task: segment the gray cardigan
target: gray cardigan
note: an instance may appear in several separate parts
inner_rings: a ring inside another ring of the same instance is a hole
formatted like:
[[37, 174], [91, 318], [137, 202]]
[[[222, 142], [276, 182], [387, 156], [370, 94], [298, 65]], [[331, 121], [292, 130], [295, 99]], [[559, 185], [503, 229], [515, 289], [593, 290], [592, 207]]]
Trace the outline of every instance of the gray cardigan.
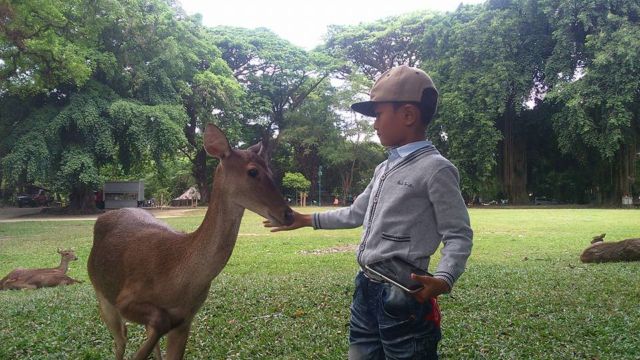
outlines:
[[430, 259], [442, 241], [441, 258], [434, 274], [435, 277], [445, 280], [451, 287], [463, 272], [472, 248], [472, 231], [467, 210], [459, 188], [459, 177], [457, 169], [433, 147], [425, 147], [414, 152], [387, 168], [387, 161], [380, 164], [376, 169], [372, 180], [363, 193], [359, 195], [351, 206], [322, 213], [313, 213], [312, 222], [314, 229], [329, 229], [352, 228], [365, 225], [360, 245], [357, 251], [357, 260], [361, 267], [376, 261], [394, 256], [398, 256], [422, 269], [428, 269]]

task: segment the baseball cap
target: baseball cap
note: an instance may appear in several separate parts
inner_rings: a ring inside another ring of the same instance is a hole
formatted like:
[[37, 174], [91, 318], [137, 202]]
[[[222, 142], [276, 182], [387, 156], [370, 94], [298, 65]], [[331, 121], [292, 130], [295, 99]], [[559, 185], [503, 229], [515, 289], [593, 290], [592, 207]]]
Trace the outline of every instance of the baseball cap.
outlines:
[[355, 111], [364, 115], [375, 117], [374, 104], [382, 102], [404, 102], [423, 103], [423, 92], [427, 89], [433, 89], [437, 99], [437, 90], [432, 80], [423, 70], [405, 65], [401, 65], [385, 71], [377, 80], [370, 91], [370, 100], [352, 104], [351, 108]]

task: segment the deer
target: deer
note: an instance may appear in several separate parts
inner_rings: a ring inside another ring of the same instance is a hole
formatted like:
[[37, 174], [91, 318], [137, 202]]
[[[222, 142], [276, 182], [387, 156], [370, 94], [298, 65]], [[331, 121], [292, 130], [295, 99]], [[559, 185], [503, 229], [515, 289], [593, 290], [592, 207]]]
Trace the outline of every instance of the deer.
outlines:
[[604, 242], [605, 233], [592, 238], [591, 245], [584, 250], [579, 259], [584, 263], [618, 262], [627, 261], [640, 261], [640, 238], [633, 238], [615, 242]]
[[[66, 250], [58, 249], [57, 252], [61, 256], [61, 260], [59, 266], [54, 268], [30, 269], [16, 268], [0, 280], [0, 290], [9, 289], [13, 290], [27, 288], [34, 288], [47, 287], [67, 284], [71, 284], [68, 279], [74, 280], [65, 275], [68, 270], [70, 262], [78, 259], [73, 250]], [[66, 276], [67, 280], [62, 280], [64, 277], [59, 276], [58, 274]], [[49, 280], [45, 281], [45, 275], [49, 275]], [[58, 279], [59, 283], [55, 284]]]
[[293, 212], [275, 186], [269, 166], [266, 148], [261, 142], [244, 150], [232, 149], [226, 137], [218, 127], [209, 123], [203, 132], [205, 153], [220, 160], [214, 172], [214, 182], [207, 211], [200, 226], [191, 233], [178, 232], [142, 209], [128, 208], [111, 211], [100, 216], [94, 226], [93, 244], [88, 261], [88, 273], [98, 301], [101, 316], [114, 338], [116, 359], [123, 360], [127, 338], [126, 321], [146, 326], [146, 338], [132, 357], [137, 360], [146, 359], [153, 352], [157, 360], [162, 358], [158, 341], [167, 334], [166, 359], [182, 359], [194, 316], [207, 298], [212, 281], [224, 268], [234, 249], [244, 211], [248, 209], [278, 224], [288, 225], [293, 222]]
[[46, 287], [54, 287], [64, 285], [70, 285], [78, 283], [82, 283], [83, 282], [70, 277], [65, 274], [58, 271], [47, 271], [49, 272], [44, 272], [29, 274], [27, 276], [8, 279], [3, 285], [4, 289], [10, 290], [27, 289], [36, 289]]

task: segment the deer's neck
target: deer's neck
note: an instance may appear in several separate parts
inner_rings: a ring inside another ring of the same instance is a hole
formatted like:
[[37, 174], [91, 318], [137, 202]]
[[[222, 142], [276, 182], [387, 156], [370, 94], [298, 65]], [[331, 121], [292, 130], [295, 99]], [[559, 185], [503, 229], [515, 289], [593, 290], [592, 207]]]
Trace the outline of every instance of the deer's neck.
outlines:
[[231, 201], [231, 196], [218, 186], [214, 186], [213, 191], [211, 195], [207, 212], [201, 225], [192, 235], [193, 247], [194, 252], [192, 254], [194, 261], [193, 263], [198, 269], [192, 269], [203, 276], [203, 281], [208, 282], [219, 273], [226, 264], [231, 255], [236, 242], [242, 217], [245, 209]]
[[60, 264], [56, 269], [62, 272], [62, 273], [66, 273], [68, 270], [70, 260], [63, 257], [61, 260]]

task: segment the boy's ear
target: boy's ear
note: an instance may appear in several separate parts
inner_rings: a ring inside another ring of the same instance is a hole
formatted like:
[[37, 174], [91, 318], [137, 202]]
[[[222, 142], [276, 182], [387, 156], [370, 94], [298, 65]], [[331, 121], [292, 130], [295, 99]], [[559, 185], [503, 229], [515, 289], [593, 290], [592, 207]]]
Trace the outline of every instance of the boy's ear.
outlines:
[[420, 109], [416, 106], [412, 104], [404, 104], [401, 108], [402, 113], [402, 117], [405, 125], [410, 126], [417, 122], [421, 121]]
[[204, 133], [204, 147], [206, 152], [211, 156], [217, 158], [221, 160], [228, 156], [232, 152], [228, 141], [226, 137], [218, 127], [212, 124], [207, 124]]

